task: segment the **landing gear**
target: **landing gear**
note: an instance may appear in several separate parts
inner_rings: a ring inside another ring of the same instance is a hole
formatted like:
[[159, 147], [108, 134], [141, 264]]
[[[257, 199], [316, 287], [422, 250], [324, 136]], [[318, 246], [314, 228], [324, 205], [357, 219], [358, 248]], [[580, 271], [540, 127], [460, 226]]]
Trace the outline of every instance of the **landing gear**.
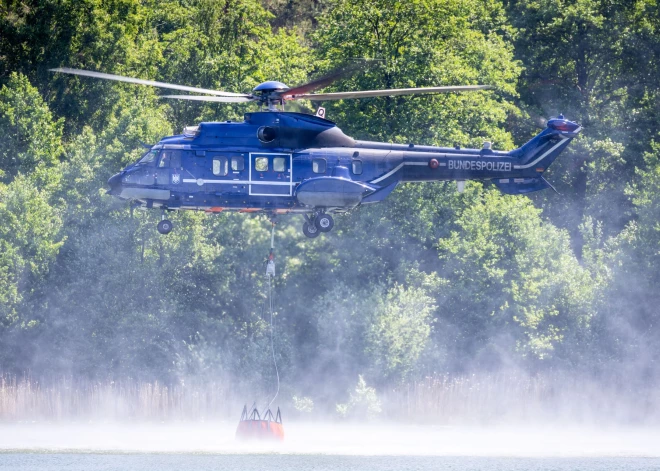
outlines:
[[306, 221], [305, 221], [302, 229], [304, 234], [309, 238], [317, 238], [320, 233], [320, 231], [315, 224], [310, 224], [310, 222]]
[[328, 214], [324, 213], [321, 213], [316, 216], [315, 221], [315, 226], [322, 232], [326, 232], [326, 233], [331, 231], [334, 225], [334, 221], [332, 217]]
[[164, 235], [168, 234], [172, 231], [173, 227], [173, 225], [171, 221], [167, 219], [166, 218], [165, 214], [165, 210], [162, 211], [161, 220], [157, 225], [157, 229], [159, 233]]
[[334, 225], [334, 220], [330, 215], [323, 212], [317, 212], [310, 215], [304, 214], [305, 220], [303, 227], [303, 233], [310, 238], [316, 238], [322, 232], [330, 232]]
[[166, 219], [162, 219], [159, 223], [158, 222], [157, 229], [160, 234], [166, 235], [164, 234], [169, 234], [173, 228], [173, 225], [171, 221]]

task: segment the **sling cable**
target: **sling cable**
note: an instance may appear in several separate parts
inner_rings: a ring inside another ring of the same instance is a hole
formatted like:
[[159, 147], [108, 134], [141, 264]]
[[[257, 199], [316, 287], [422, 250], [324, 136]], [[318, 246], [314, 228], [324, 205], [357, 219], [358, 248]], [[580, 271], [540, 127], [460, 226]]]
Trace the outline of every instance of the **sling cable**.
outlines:
[[280, 381], [279, 372], [274, 349], [273, 309], [272, 288], [272, 282], [275, 275], [274, 250], [274, 237], [275, 221], [271, 218], [272, 227], [271, 230], [271, 246], [269, 255], [265, 263], [267, 286], [267, 300], [270, 317], [270, 347], [277, 380], [277, 386], [275, 394], [268, 404], [263, 413], [260, 413], [255, 402], [250, 409], [244, 406], [236, 432], [236, 438], [243, 440], [265, 440], [284, 441], [284, 431], [279, 406], [275, 415], [270, 408], [273, 403], [279, 394], [280, 386]]

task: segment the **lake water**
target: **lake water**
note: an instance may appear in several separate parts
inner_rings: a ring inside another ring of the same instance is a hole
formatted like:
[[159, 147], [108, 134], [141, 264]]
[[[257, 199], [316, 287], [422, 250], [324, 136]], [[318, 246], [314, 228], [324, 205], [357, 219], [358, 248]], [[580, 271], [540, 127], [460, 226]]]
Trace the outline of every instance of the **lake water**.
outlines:
[[5, 471], [195, 471], [298, 471], [302, 470], [327, 471], [405, 471], [421, 470], [482, 471], [635, 471], [660, 470], [660, 458], [534, 458], [415, 456], [351, 456], [329, 455], [280, 455], [276, 454], [244, 455], [166, 454], [87, 454], [76, 453], [56, 454], [34, 453], [0, 453], [0, 470]]
[[285, 423], [285, 443], [239, 443], [234, 439], [235, 423], [99, 423], [38, 423], [0, 424], [0, 471], [180, 471], [267, 470], [280, 471], [307, 470], [386, 471], [390, 470], [571, 471], [660, 470], [660, 429], [644, 427], [522, 426], [465, 427], [371, 424]]

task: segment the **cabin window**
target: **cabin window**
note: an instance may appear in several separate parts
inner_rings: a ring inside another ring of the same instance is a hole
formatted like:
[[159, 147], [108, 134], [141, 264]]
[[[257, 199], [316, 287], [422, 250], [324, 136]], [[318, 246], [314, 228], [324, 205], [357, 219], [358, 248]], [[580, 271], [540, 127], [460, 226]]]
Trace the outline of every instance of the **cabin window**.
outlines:
[[314, 159], [312, 162], [312, 169], [314, 173], [325, 173], [326, 171], [326, 160], [324, 159]]
[[228, 173], [228, 158], [224, 157], [213, 158], [213, 174], [217, 176], [226, 176]]
[[273, 159], [273, 170], [276, 172], [285, 172], [286, 170], [286, 159], [283, 157], [277, 157]]
[[242, 156], [236, 156], [231, 158], [231, 167], [232, 171], [243, 171], [244, 169], [244, 157]]
[[352, 173], [356, 175], [361, 175], [362, 173], [362, 161], [360, 160], [353, 160], [352, 163]]
[[268, 171], [269, 165], [268, 158], [266, 157], [257, 157], [255, 160], [255, 170], [259, 172], [263, 172]]
[[181, 151], [163, 151], [161, 155], [161, 159], [159, 163], [159, 168], [181, 168]]

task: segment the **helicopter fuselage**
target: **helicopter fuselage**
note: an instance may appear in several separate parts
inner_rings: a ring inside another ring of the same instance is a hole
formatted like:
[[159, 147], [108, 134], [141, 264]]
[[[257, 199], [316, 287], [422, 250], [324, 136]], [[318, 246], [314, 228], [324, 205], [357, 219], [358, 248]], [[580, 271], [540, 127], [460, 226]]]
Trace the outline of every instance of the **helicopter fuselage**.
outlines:
[[110, 194], [142, 206], [176, 210], [263, 212], [274, 214], [305, 213], [311, 227], [319, 214], [342, 212], [361, 205], [382, 201], [401, 182], [492, 180], [504, 193], [519, 194], [546, 188], [551, 186], [541, 177], [546, 168], [580, 130], [579, 125], [560, 118], [549, 122], [547, 129], [520, 148], [509, 152], [495, 151], [486, 146], [482, 149], [465, 149], [359, 141], [346, 136], [333, 122], [311, 115], [283, 112], [248, 113], [243, 122], [213, 122], [186, 129], [183, 135], [167, 137], [151, 148], [139, 162], [128, 167], [109, 180]]

